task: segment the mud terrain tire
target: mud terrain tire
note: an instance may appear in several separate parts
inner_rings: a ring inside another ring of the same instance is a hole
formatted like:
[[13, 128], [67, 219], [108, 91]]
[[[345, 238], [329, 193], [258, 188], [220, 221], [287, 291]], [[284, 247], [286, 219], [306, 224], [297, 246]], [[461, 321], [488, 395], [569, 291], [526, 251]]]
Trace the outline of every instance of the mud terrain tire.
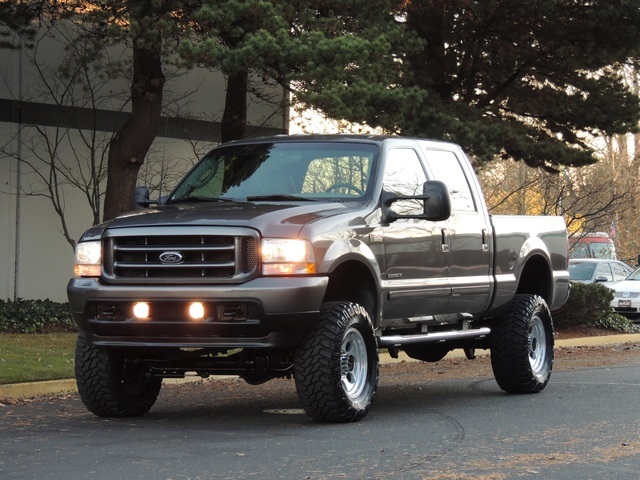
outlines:
[[75, 355], [75, 371], [77, 386], [81, 399], [89, 411], [100, 417], [128, 417], [141, 416], [150, 410], [157, 398], [161, 387], [162, 379], [145, 379], [144, 372], [138, 367], [127, 363], [116, 351], [101, 349], [87, 343], [84, 332], [80, 332], [77, 341]]
[[544, 299], [536, 295], [518, 294], [506, 305], [501, 316], [492, 329], [491, 340], [491, 362], [495, 378], [501, 389], [509, 393], [536, 393], [544, 389], [550, 378], [554, 357], [554, 336], [551, 314]]
[[317, 325], [309, 333], [296, 352], [294, 363], [294, 375], [299, 398], [306, 413], [314, 420], [320, 422], [355, 422], [364, 418], [370, 409], [376, 392], [378, 381], [378, 360], [377, 345], [371, 320], [365, 309], [357, 304], [346, 302], [328, 302], [323, 305]]

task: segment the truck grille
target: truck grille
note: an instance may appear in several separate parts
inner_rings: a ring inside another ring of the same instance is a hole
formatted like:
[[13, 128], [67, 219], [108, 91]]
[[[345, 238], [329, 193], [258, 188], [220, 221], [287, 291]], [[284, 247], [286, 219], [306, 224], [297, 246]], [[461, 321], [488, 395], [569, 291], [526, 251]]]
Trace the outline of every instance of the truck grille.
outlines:
[[181, 228], [186, 232], [175, 235], [176, 228], [171, 229], [173, 233], [168, 233], [166, 228], [147, 228], [143, 233], [137, 229], [109, 232], [104, 240], [103, 272], [106, 278], [117, 282], [140, 283], [168, 283], [172, 281], [201, 283], [205, 281], [218, 282], [238, 281], [255, 273], [257, 265], [257, 235], [250, 231], [217, 232], [213, 229], [195, 233], [191, 227]]

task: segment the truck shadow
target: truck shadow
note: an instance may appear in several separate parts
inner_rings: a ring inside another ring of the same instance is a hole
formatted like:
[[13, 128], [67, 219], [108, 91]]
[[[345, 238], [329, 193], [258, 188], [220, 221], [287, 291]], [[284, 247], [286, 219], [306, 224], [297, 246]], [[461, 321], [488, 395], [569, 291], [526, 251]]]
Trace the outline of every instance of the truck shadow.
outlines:
[[[274, 380], [259, 386], [248, 385], [241, 380], [214, 380], [163, 389], [157, 403], [148, 414], [138, 419], [127, 419], [126, 423], [137, 422], [148, 424], [156, 421], [199, 428], [219, 427], [223, 423], [230, 427], [245, 424], [300, 425], [324, 425], [313, 422], [304, 412], [299, 404], [293, 380]], [[415, 382], [399, 385], [386, 382], [380, 385], [370, 413], [360, 424], [367, 424], [373, 421], [397, 421], [406, 414], [409, 423], [418, 412], [435, 414], [442, 409], [446, 410], [454, 405], [476, 404], [480, 398], [496, 397], [496, 399], [509, 397], [500, 390], [492, 378]]]

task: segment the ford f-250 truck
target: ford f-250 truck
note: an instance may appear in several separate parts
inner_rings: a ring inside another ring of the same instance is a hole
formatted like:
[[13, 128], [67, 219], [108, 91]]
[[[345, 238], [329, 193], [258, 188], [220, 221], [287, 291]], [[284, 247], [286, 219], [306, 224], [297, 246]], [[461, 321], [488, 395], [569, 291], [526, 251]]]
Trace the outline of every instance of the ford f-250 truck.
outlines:
[[493, 371], [498, 384], [505, 392], [535, 393], [548, 383], [553, 363], [554, 333], [550, 311], [564, 304], [569, 292], [567, 229], [561, 217], [489, 216], [470, 163], [457, 145], [411, 138], [364, 136], [279, 136], [228, 143], [210, 151], [184, 178], [166, 199], [150, 203], [148, 193], [138, 197], [139, 209], [86, 231], [76, 247], [75, 276], [68, 285], [68, 296], [79, 330], [75, 360], [78, 389], [85, 406], [98, 416], [132, 416], [145, 414], [157, 399], [163, 378], [197, 375], [235, 374], [254, 385], [279, 377], [294, 378], [301, 405], [312, 419], [323, 422], [348, 422], [361, 420], [371, 408], [378, 382], [378, 351], [385, 348], [394, 357], [402, 350], [412, 358], [434, 363], [453, 349], [462, 349], [473, 359], [475, 349], [490, 349]]

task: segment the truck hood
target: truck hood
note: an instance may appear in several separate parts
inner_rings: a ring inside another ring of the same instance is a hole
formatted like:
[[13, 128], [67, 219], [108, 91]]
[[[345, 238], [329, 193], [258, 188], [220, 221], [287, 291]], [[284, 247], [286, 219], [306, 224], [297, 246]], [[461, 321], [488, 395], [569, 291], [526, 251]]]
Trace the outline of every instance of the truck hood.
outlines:
[[116, 229], [136, 227], [181, 226], [234, 226], [254, 228], [264, 236], [289, 237], [296, 237], [304, 226], [322, 219], [335, 217], [362, 207], [362, 204], [350, 204], [315, 202], [296, 203], [284, 202], [238, 202], [208, 203], [170, 205], [130, 212], [106, 223], [94, 227], [85, 233], [81, 241], [98, 239], [106, 229]]

